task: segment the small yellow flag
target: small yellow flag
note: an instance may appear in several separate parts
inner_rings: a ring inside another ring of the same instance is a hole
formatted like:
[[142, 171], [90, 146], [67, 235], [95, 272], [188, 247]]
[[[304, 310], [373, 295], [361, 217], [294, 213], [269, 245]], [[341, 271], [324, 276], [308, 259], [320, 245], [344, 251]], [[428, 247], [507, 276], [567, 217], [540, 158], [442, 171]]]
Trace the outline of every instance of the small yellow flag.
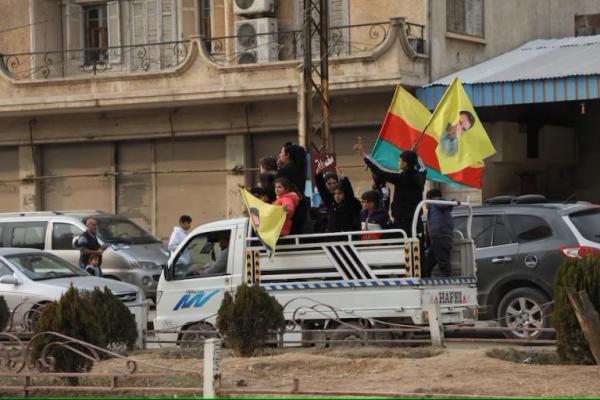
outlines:
[[274, 255], [277, 241], [279, 237], [286, 218], [286, 213], [283, 207], [269, 204], [264, 202], [252, 195], [249, 191], [244, 188], [240, 188], [242, 198], [247, 209], [250, 221], [259, 239], [265, 247], [270, 257]]
[[438, 141], [436, 152], [439, 162], [441, 173], [446, 174], [455, 172], [478, 163], [495, 153], [495, 149], [475, 111], [461, 83], [458, 78], [454, 78], [433, 113], [427, 129], [428, 133]]

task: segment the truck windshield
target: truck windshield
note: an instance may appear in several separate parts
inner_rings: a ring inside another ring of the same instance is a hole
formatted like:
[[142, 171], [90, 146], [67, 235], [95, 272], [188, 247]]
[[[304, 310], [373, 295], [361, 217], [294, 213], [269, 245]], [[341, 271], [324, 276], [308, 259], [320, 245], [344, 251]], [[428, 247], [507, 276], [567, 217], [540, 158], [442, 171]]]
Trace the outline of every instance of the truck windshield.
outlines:
[[162, 243], [159, 239], [148, 232], [136, 224], [132, 221], [125, 218], [113, 217], [96, 216], [96, 220], [98, 224], [98, 234], [104, 242], [111, 244], [145, 244]]
[[572, 214], [569, 217], [581, 235], [588, 240], [598, 243], [600, 243], [600, 207]]
[[18, 254], [6, 256], [9, 261], [23, 273], [28, 277], [34, 281], [50, 279], [80, 276], [89, 276], [85, 271], [51, 254], [37, 253], [32, 254]]

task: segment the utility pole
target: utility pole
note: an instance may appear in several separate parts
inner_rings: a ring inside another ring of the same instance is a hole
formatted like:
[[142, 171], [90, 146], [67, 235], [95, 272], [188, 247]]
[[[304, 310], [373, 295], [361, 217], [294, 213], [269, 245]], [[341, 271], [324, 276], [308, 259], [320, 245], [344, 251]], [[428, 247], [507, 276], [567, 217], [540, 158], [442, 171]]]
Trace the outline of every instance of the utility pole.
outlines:
[[[329, 150], [330, 142], [329, 108], [330, 104], [329, 89], [329, 37], [328, 0], [304, 0], [303, 47], [303, 111], [303, 135], [306, 141], [307, 148], [313, 143], [312, 139], [314, 134], [320, 135], [323, 149]], [[313, 132], [313, 101], [314, 93], [320, 105], [321, 113], [321, 120]], [[319, 45], [319, 63], [313, 63], [313, 46], [315, 42]]]

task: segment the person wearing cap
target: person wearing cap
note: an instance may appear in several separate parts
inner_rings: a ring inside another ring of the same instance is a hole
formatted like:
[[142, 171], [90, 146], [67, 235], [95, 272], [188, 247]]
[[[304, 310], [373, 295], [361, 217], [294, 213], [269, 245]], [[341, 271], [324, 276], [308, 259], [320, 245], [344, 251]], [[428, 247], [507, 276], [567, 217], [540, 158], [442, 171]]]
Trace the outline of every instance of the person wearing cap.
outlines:
[[[406, 150], [401, 153], [399, 160], [399, 170], [393, 170], [385, 167], [377, 163], [371, 156], [364, 154], [364, 150], [361, 140], [353, 147], [361, 156], [369, 169], [380, 178], [394, 185], [394, 194], [391, 206], [391, 213], [393, 221], [391, 228], [404, 230], [409, 237], [412, 233], [412, 222], [415, 211], [418, 205], [423, 199], [423, 194], [426, 177], [425, 167], [420, 159], [414, 151]], [[422, 243], [423, 241], [423, 226], [420, 214], [417, 226], [417, 233]]]
[[[424, 266], [422, 268], [422, 277], [430, 278], [433, 268], [437, 265], [440, 271], [440, 276], [447, 277], [452, 276], [451, 256], [453, 240], [454, 224], [452, 213], [453, 205], [428, 204], [427, 225], [427, 235], [430, 244], [426, 254]], [[441, 191], [438, 189], [432, 189], [427, 192], [426, 197], [429, 200], [443, 200]]]

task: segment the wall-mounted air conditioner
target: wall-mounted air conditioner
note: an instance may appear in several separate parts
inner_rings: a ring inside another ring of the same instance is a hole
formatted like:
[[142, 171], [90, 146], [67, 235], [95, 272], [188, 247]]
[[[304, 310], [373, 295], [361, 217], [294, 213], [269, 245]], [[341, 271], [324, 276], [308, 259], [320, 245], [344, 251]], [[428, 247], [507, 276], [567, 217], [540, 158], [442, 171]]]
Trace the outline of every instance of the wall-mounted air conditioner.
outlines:
[[278, 52], [277, 19], [273, 18], [260, 18], [256, 19], [241, 20], [236, 22], [236, 34], [235, 45], [237, 60], [239, 64], [248, 64], [274, 61], [278, 61]]
[[274, 14], [275, 10], [275, 0], [234, 0], [234, 14], [239, 15], [246, 15], [269, 14]]

